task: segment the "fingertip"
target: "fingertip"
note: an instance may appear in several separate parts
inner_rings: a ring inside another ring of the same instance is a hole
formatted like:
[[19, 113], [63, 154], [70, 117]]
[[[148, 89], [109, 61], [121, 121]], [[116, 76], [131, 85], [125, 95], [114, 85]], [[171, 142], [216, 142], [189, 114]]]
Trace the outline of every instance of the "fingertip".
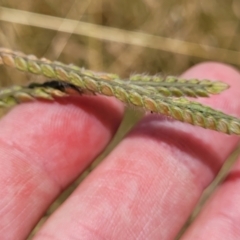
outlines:
[[102, 97], [94, 97], [84, 96], [79, 98], [71, 97], [52, 102], [40, 101], [33, 103], [28, 103], [17, 106], [4, 117], [0, 122], [0, 151], [1, 155], [0, 162], [0, 194], [2, 197], [0, 200], [0, 212], [2, 216], [0, 226], [0, 235], [5, 239], [9, 239], [9, 233], [11, 233], [14, 239], [19, 238], [25, 238], [34, 225], [61, 191], [79, 175], [97, 156], [107, 145], [116, 131], [121, 121], [123, 114], [123, 106], [116, 101]]
[[205, 63], [200, 63], [195, 65], [187, 70], [182, 74], [182, 77], [189, 78], [195, 78], [204, 79], [208, 78], [212, 80], [220, 80], [226, 82], [231, 85], [235, 83], [236, 81], [239, 82], [240, 78], [240, 73], [237, 69], [230, 65], [222, 63], [214, 62], [203, 62]]

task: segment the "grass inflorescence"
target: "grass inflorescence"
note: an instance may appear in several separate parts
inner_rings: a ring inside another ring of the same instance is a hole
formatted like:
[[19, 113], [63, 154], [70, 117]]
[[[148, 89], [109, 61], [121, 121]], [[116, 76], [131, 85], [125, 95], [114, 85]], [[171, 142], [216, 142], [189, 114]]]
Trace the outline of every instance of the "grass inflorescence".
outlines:
[[[240, 135], [240, 120], [237, 118], [199, 103], [183, 98], [183, 96], [192, 97], [209, 97], [210, 94], [218, 94], [227, 89], [228, 85], [220, 81], [216, 81], [192, 79], [188, 80], [171, 76], [166, 77], [145, 75], [138, 74], [130, 76], [129, 79], [122, 79], [116, 74], [99, 73], [81, 68], [74, 65], [69, 65], [59, 62], [53, 62], [47, 59], [39, 59], [32, 55], [28, 56], [20, 52], [13, 51], [9, 49], [2, 48], [0, 51], [0, 63], [4, 65], [18, 69], [18, 70], [35, 74], [65, 82], [68, 86], [73, 87], [84, 93], [90, 93], [115, 97], [124, 103], [145, 109], [145, 110], [166, 115], [180, 121], [206, 128], [229, 134], [235, 134]], [[0, 106], [7, 107], [22, 102], [34, 100], [36, 98], [52, 100], [57, 96], [65, 96], [70, 93], [64, 88], [59, 89], [51, 85], [38, 84], [24, 87], [17, 86], [3, 89], [0, 93]]]

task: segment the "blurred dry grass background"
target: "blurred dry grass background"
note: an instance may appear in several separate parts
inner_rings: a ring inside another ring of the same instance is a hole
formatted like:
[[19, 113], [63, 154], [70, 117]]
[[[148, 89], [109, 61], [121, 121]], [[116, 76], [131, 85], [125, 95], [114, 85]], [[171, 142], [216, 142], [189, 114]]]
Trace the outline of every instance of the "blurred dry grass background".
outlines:
[[[154, 74], [160, 72], [164, 74], [178, 75], [194, 64], [208, 60], [219, 61], [232, 64], [239, 68], [240, 64], [240, 46], [239, 42], [240, 36], [240, 2], [236, 0], [204, 0], [200, 1], [194, 0], [114, 0], [71, 0], [67, 1], [59, 0], [27, 0], [23, 1], [5, 0], [0, 0], [0, 46], [22, 51], [26, 53], [61, 61], [65, 63], [73, 63], [93, 70], [116, 73], [123, 77], [127, 77], [131, 73], [145, 73]], [[42, 80], [38, 77], [24, 74], [0, 67], [0, 86], [8, 86], [14, 84], [22, 84], [27, 81], [34, 80]], [[128, 111], [119, 133], [108, 150], [116, 143], [139, 118], [136, 112]], [[42, 221], [67, 197], [87, 173], [77, 180], [53, 205], [48, 211]]]

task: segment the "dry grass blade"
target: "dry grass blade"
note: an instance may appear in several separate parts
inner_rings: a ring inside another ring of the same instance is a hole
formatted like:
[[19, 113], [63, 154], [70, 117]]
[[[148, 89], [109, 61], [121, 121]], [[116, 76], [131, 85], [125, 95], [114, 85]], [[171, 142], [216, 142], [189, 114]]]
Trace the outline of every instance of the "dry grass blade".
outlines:
[[225, 56], [225, 61], [234, 64], [239, 64], [240, 53], [236, 51], [214, 47], [202, 44], [193, 43], [185, 41], [157, 36], [149, 34], [129, 31], [96, 25], [94, 24], [67, 19], [64, 20], [64, 27], [62, 24], [62, 19], [60, 18], [44, 15], [23, 11], [0, 7], [0, 20], [7, 21], [15, 23], [40, 27], [47, 29], [58, 30], [61, 25], [61, 31], [69, 33], [73, 33], [90, 37], [105, 40], [128, 44], [144, 47], [148, 47], [171, 52], [209, 59], [219, 58], [219, 56]]

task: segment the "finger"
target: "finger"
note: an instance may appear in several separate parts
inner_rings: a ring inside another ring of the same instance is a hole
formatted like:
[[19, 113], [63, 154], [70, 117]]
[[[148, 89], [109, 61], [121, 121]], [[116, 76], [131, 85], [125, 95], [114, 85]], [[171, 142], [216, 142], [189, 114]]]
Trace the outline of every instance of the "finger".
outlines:
[[0, 121], [0, 151], [1, 155], [0, 162], [0, 214], [1, 218], [0, 225], [0, 233], [1, 239], [25, 239], [26, 237], [50, 204], [63, 189], [77, 177], [105, 147], [112, 137], [117, 129], [121, 120], [123, 112], [123, 106], [117, 102], [103, 97], [79, 97], [62, 99], [57, 102], [39, 102], [24, 104], [16, 107]]
[[[238, 137], [230, 136], [181, 123], [153, 115], [145, 118], [117, 147], [105, 160], [79, 187], [67, 201], [51, 216], [37, 235], [36, 239], [46, 238], [51, 239], [74, 239], [80, 236], [84, 239], [174, 239], [193, 209], [203, 190], [212, 180], [225, 159], [235, 147], [238, 141]], [[233, 87], [221, 96], [207, 100], [208, 104], [232, 114], [240, 115], [240, 102], [234, 100], [239, 98], [240, 88], [240, 76], [238, 72], [230, 67], [214, 63], [207, 63], [192, 68], [184, 75], [189, 78], [205, 78], [222, 80], [230, 83]]]
[[210, 199], [207, 204], [202, 210], [200, 214], [191, 226], [184, 235], [181, 239], [199, 239], [197, 240], [206, 239], [227, 239], [236, 240], [240, 238], [240, 209], [239, 205], [240, 193], [239, 191], [240, 187], [240, 158], [237, 163], [232, 170], [227, 178]]

